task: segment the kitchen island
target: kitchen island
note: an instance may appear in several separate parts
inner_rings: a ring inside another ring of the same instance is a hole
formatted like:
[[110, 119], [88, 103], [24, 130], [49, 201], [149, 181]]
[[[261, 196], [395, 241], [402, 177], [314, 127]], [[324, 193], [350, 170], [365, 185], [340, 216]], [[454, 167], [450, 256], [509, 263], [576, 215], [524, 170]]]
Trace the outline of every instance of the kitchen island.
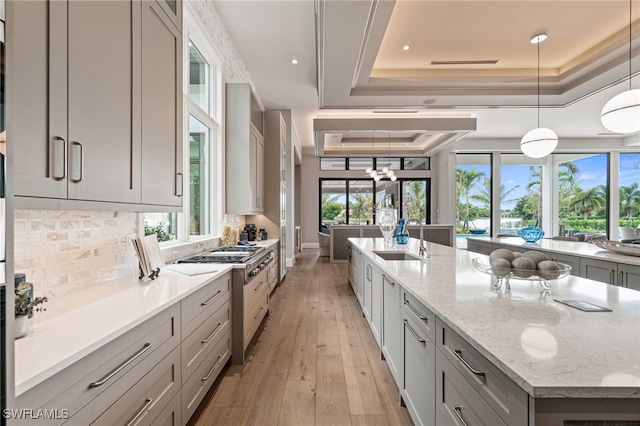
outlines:
[[[411, 239], [408, 245], [384, 245], [383, 239], [351, 238], [351, 263], [350, 278], [361, 303], [375, 335], [377, 330], [375, 300], [380, 300], [382, 316], [381, 348], [392, 371], [397, 367], [396, 382], [415, 422], [428, 424], [433, 418], [438, 423], [455, 424], [457, 418], [472, 419], [487, 424], [495, 420], [505, 424], [562, 425], [565, 420], [640, 420], [640, 292], [573, 276], [550, 282], [552, 295], [545, 295], [538, 281], [511, 280], [511, 292], [494, 288], [495, 278], [473, 268], [472, 259], [484, 255], [430, 243], [426, 246], [429, 258], [418, 260], [418, 240]], [[422, 390], [420, 405], [410, 390], [412, 376], [422, 374], [414, 365], [407, 368], [412, 353], [410, 343], [401, 344], [403, 352], [395, 357], [384, 346], [385, 314], [387, 299], [375, 295], [392, 287], [384, 283], [399, 284], [402, 320], [390, 327], [406, 339], [416, 338], [420, 348], [426, 349], [420, 369], [434, 369], [433, 382], [435, 404], [429, 400], [429, 389]], [[584, 312], [559, 303], [555, 299], [577, 299], [608, 308], [611, 312]], [[408, 252], [404, 260], [384, 260], [384, 252]], [[418, 311], [417, 321], [404, 320], [406, 312]], [[434, 407], [434, 413], [419, 413], [421, 404]], [[383, 277], [377, 286], [376, 271]], [[449, 404], [449, 400], [457, 396], [459, 401]], [[424, 326], [424, 335], [420, 335], [419, 325]]]

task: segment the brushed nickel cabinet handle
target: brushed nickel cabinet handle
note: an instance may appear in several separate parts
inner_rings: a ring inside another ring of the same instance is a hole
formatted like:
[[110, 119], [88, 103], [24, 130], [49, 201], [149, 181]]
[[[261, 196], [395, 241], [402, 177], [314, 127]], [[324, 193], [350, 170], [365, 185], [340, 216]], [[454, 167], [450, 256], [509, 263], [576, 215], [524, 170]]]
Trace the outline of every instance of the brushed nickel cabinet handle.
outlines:
[[151, 398], [147, 398], [144, 405], [143, 406], [134, 416], [127, 424], [127, 426], [132, 426], [145, 411], [146, 411], [153, 401], [153, 399]]
[[89, 383], [89, 388], [93, 388], [98, 387], [102, 385], [108, 381], [121, 371], [132, 362], [139, 357], [151, 347], [151, 343], [145, 343], [143, 347], [137, 352], [128, 359], [122, 363], [103, 378], [95, 382]]
[[218, 292], [209, 299], [206, 301], [201, 303], [201, 306], [205, 306], [209, 304], [217, 297], [221, 294], [221, 290], [218, 291]]
[[428, 323], [428, 318], [421, 315], [411, 306], [409, 301], [405, 299], [404, 304], [417, 318], [426, 323]]
[[[60, 136], [56, 136], [54, 139], [53, 162], [52, 169], [52, 175], [51, 175], [54, 180], [62, 180], [66, 178], [67, 160], [67, 144], [66, 139]], [[62, 167], [56, 167], [57, 165], [56, 161], [58, 158], [62, 158]]]
[[263, 281], [262, 281], [259, 286], [254, 289], [255, 292], [256, 290], [256, 292], [260, 290], [264, 285], [267, 282]]
[[404, 319], [403, 322], [404, 324], [418, 341], [424, 345], [426, 346], [426, 341], [425, 339], [421, 339], [418, 335], [412, 328], [408, 323], [408, 320]]
[[467, 426], [467, 425], [462, 416], [461, 406], [454, 406], [454, 412], [463, 426]]
[[201, 381], [207, 381], [212, 375], [215, 370], [219, 365], [220, 361], [221, 363], [222, 355], [218, 355], [218, 359], [217, 361], [209, 372], [206, 377], [201, 378]]
[[383, 279], [383, 282], [387, 282], [393, 286], [395, 287], [395, 282], [392, 281], [387, 278], [386, 274], [384, 274], [382, 275]]
[[83, 180], [83, 173], [84, 165], [83, 167], [84, 159], [84, 148], [83, 146], [80, 142], [74, 141], [70, 144], [73, 146], [78, 146], [80, 149], [80, 157], [79, 168], [80, 166], [79, 174], [79, 178], [73, 178], [73, 176], [70, 180], [75, 183], [77, 183]]
[[619, 271], [618, 275], [618, 281], [617, 285], [621, 286], [625, 286], [626, 288], [626, 284], [624, 281], [624, 275], [623, 271]]
[[177, 174], [176, 172], [176, 183], [175, 194], [178, 198], [183, 196], [183, 174], [178, 172]]
[[210, 340], [216, 333], [220, 328], [223, 325], [220, 323], [218, 323], [216, 327], [211, 333], [208, 337], [202, 340], [201, 343], [204, 344], [208, 343]]
[[462, 354], [460, 350], [456, 349], [454, 352], [455, 356], [474, 374], [479, 376], [486, 377], [485, 372], [477, 370], [476, 370], [472, 367], [470, 365], [462, 356]]

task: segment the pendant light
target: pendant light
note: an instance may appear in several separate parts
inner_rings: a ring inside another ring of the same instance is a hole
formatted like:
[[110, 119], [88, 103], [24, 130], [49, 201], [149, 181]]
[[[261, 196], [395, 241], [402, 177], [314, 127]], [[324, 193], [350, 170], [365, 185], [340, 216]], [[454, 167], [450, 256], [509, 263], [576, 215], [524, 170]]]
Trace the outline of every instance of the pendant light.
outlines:
[[[381, 171], [374, 170], [370, 167], [366, 167], [365, 173], [376, 181], [380, 180], [384, 177], [391, 178], [389, 179], [396, 182], [397, 178], [394, 171], [390, 169], [390, 134], [389, 132], [388, 143], [388, 166], [383, 167]], [[372, 134], [372, 154], [373, 152], [373, 132]]]
[[540, 127], [540, 43], [547, 38], [547, 33], [540, 33], [533, 36], [529, 41], [533, 44], [537, 44], [537, 63], [537, 101], [538, 127], [526, 133], [522, 139], [520, 146], [522, 151], [527, 157], [534, 158], [541, 158], [551, 154], [558, 144], [558, 138], [554, 131], [550, 129]]
[[632, 71], [631, 67], [632, 57], [632, 0], [629, 3], [629, 90], [615, 96], [606, 103], [601, 112], [601, 121], [605, 128], [612, 132], [619, 133], [631, 133], [640, 131], [640, 89], [631, 90], [631, 85]]

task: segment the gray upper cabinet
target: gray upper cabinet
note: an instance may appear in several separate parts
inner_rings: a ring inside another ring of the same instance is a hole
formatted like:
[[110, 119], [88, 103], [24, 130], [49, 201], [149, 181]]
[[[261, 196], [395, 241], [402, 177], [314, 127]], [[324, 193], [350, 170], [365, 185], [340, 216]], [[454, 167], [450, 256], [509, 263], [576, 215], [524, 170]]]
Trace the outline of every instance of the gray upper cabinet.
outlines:
[[262, 214], [264, 210], [264, 154], [263, 123], [262, 112], [248, 84], [242, 83], [228, 83], [226, 87], [226, 181], [227, 188], [226, 195], [226, 212], [237, 214]]
[[142, 141], [142, 204], [148, 204], [181, 207], [184, 181], [182, 166], [182, 95], [182, 42], [181, 34], [162, 10], [155, 1], [144, 1], [142, 9], [142, 119], [141, 123]]
[[[160, 6], [177, 30], [181, 33], [182, 31], [182, 0], [157, 0], [158, 5]], [[152, 1], [154, 0], [147, 0]]]
[[[176, 164], [182, 164], [176, 141], [181, 140], [181, 103], [176, 102], [181, 79], [181, 35], [173, 25], [171, 52], [167, 53], [167, 41], [159, 39], [150, 44], [143, 35], [150, 27], [143, 17], [148, 14], [148, 1], [131, 0], [127, 1], [37, 1], [7, 3], [7, 38], [11, 39], [7, 53], [7, 136], [17, 208], [77, 208], [83, 202], [93, 202], [94, 207], [126, 204], [143, 211], [142, 203], [180, 206], [181, 200], [143, 200], [143, 160], [151, 152], [164, 171], [167, 163], [173, 163], [171, 186], [159, 174], [153, 177], [154, 185], [163, 185], [162, 191], [176, 193]], [[143, 145], [143, 138], [158, 140], [158, 135], [166, 132], [171, 128], [171, 150], [155, 146], [149, 149]], [[143, 64], [156, 67], [145, 73], [144, 79], [154, 78], [154, 82], [143, 81]], [[164, 96], [166, 83], [171, 87], [171, 98]], [[170, 67], [171, 82], [165, 78]], [[162, 63], [150, 58], [162, 58]]]

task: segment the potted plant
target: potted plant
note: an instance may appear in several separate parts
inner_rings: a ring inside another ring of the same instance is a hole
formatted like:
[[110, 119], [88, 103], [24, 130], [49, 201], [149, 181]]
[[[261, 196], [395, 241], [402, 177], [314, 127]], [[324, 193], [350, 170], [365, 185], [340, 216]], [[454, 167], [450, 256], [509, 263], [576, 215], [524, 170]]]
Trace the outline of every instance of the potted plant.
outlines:
[[34, 312], [40, 312], [46, 310], [43, 306], [44, 303], [48, 301], [47, 297], [32, 297], [32, 288], [27, 282], [20, 282], [15, 289], [15, 330], [14, 337], [19, 338], [25, 336], [28, 332], [28, 318]]

